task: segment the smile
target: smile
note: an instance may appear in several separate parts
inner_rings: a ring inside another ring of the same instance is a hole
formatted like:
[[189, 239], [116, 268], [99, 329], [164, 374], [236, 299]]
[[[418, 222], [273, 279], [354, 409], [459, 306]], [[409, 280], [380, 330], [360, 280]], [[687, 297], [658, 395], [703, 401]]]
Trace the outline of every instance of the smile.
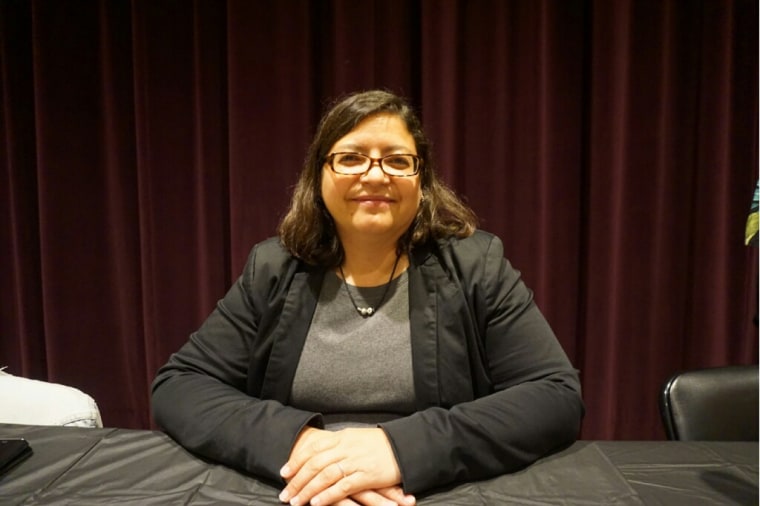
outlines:
[[362, 197], [357, 197], [352, 200], [360, 204], [366, 204], [370, 205], [375, 204], [379, 205], [380, 204], [389, 204], [393, 202], [393, 199], [387, 197], [377, 196], [366, 196]]

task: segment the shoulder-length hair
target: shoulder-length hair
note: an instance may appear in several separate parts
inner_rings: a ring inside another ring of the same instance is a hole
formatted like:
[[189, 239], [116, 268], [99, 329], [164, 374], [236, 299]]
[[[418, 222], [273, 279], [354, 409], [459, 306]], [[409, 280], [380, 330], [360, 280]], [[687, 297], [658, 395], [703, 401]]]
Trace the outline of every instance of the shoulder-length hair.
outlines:
[[394, 114], [401, 118], [414, 139], [418, 155], [421, 159], [419, 176], [421, 180], [422, 199], [415, 218], [406, 233], [401, 237], [397, 246], [398, 251], [409, 253], [413, 248], [431, 240], [452, 237], [467, 237], [473, 233], [477, 225], [477, 219], [473, 211], [465, 204], [437, 177], [434, 168], [430, 143], [423, 131], [420, 120], [407, 102], [402, 98], [386, 91], [374, 90], [351, 94], [336, 102], [321, 120], [306, 156], [305, 162], [294, 190], [288, 211], [279, 225], [278, 234], [283, 245], [291, 254], [309, 264], [335, 268], [343, 262], [344, 254], [334, 223], [321, 197], [322, 170], [329, 151], [336, 142], [354, 129], [361, 121], [375, 114], [387, 113]]

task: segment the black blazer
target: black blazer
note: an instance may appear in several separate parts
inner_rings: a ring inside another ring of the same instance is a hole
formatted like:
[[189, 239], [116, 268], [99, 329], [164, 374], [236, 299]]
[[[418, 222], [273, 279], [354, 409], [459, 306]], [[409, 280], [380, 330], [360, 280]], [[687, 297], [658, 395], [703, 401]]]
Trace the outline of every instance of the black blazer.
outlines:
[[[578, 376], [519, 276], [504, 257], [501, 241], [495, 236], [479, 230], [467, 239], [450, 239], [412, 252], [408, 274], [410, 327], [417, 413], [381, 424], [389, 438], [399, 464], [405, 492], [413, 493], [455, 481], [471, 481], [519, 469], [576, 439], [583, 412]], [[192, 334], [188, 342], [160, 369], [153, 384], [152, 406], [156, 422], [182, 445], [208, 458], [272, 479], [279, 479], [279, 469], [286, 461], [296, 437], [305, 424], [322, 428], [322, 415], [287, 406], [292, 383], [326, 270], [304, 264], [285, 251], [275, 237], [254, 246], [242, 275], [198, 331]]]

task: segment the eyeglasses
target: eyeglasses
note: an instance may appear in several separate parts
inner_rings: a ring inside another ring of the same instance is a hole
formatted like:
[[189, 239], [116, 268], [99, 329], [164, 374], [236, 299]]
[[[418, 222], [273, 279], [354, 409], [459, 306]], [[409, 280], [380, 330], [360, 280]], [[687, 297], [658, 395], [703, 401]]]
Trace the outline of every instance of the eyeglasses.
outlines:
[[360, 175], [366, 173], [371, 167], [374, 162], [377, 162], [382, 171], [389, 176], [402, 177], [407, 177], [416, 175], [419, 171], [421, 163], [421, 158], [415, 155], [409, 154], [393, 154], [378, 158], [373, 158], [360, 153], [350, 152], [341, 152], [328, 155], [325, 159], [325, 163], [327, 163], [334, 172], [344, 175]]

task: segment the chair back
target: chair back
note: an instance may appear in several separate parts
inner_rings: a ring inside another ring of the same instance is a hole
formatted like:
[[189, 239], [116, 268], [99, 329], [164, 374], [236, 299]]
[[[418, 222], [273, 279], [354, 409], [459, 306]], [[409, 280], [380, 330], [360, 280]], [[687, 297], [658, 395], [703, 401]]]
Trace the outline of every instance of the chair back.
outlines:
[[728, 366], [688, 371], [675, 374], [666, 381], [660, 394], [659, 405], [667, 438], [671, 440], [694, 441], [758, 441], [759, 382], [757, 364], [747, 366]]

